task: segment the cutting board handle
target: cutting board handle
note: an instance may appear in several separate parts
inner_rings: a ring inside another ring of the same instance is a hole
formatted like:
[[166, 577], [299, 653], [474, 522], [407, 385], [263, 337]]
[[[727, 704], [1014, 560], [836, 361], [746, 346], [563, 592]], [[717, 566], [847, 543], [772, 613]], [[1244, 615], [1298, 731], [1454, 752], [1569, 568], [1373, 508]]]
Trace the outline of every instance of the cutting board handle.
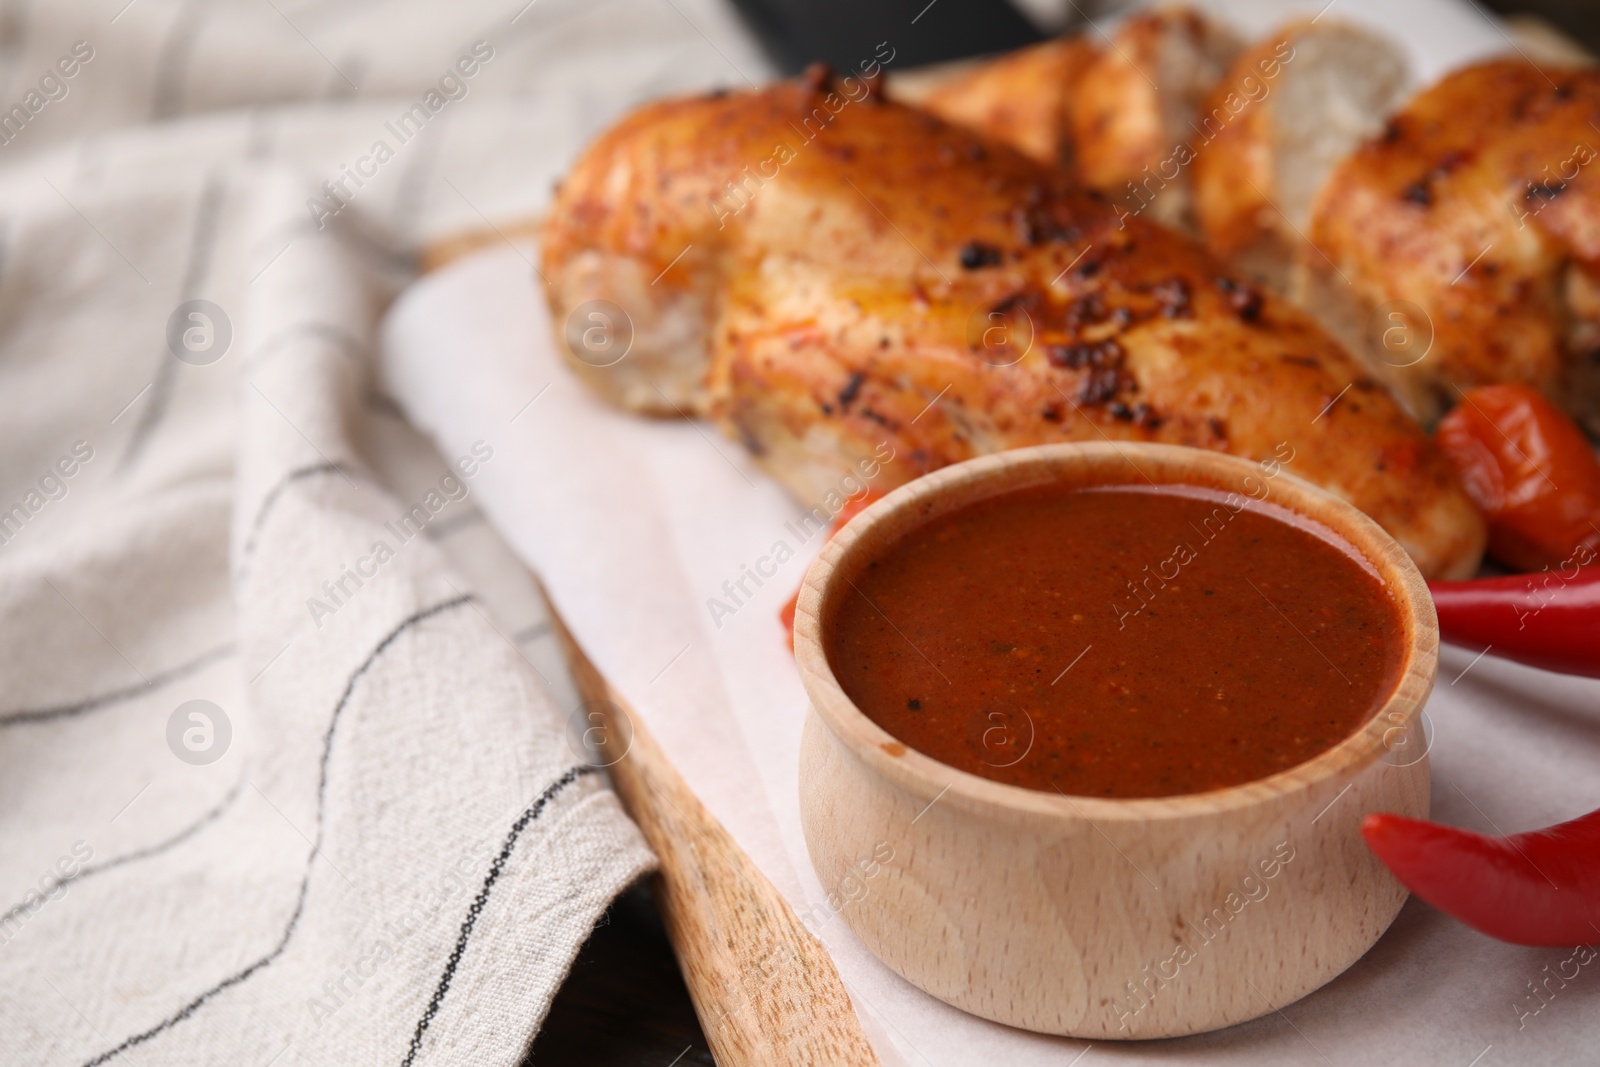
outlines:
[[552, 607], [551, 622], [596, 729], [589, 731], [621, 800], [661, 862], [655, 895], [701, 1025], [719, 1067], [771, 1067], [791, 1064], [824, 1067], [877, 1067], [879, 1061], [865, 1037], [848, 994], [825, 948], [803, 925], [777, 890], [689, 789], [624, 698], [598, 672]]

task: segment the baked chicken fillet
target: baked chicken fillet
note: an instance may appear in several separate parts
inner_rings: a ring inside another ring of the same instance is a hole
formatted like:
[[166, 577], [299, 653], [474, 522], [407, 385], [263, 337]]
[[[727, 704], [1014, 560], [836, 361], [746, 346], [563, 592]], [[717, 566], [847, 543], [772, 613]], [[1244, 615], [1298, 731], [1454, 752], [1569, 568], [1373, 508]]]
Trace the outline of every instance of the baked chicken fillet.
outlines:
[[[808, 506], [819, 505], [868, 474], [885, 490], [945, 464], [1007, 448], [1060, 441], [1139, 440], [1198, 446], [1262, 460], [1290, 458], [1284, 469], [1354, 503], [1396, 536], [1430, 577], [1472, 574], [1484, 544], [1484, 524], [1436, 447], [1382, 386], [1299, 309], [1243, 283], [1197, 243], [1141, 218], [1126, 218], [1058, 170], [911, 108], [883, 101], [869, 83], [816, 75], [762, 90], [652, 104], [627, 117], [589, 147], [559, 188], [542, 236], [543, 271], [556, 326], [574, 368], [599, 392], [636, 411], [708, 415]], [[625, 316], [632, 344], [620, 361], [596, 360], [570, 342], [595, 300]]]
[[1599, 70], [1540, 68], [1519, 59], [1484, 63], [1455, 72], [1419, 95], [1334, 170], [1313, 205], [1301, 297], [1426, 421], [1458, 403], [1460, 389], [1484, 383], [1519, 382], [1538, 388], [1586, 424], [1591, 433], [1600, 433], [1600, 195]]
[[1302, 252], [1311, 204], [1332, 169], [1364, 140], [1381, 130], [1409, 82], [1405, 60], [1398, 46], [1381, 35], [1331, 17], [1291, 21], [1243, 52], [1210, 93], [1190, 139], [1195, 222], [1208, 247], [1279, 292], [1287, 290], [1294, 261]]
[[1071, 33], [983, 61], [917, 96], [906, 92], [901, 81], [890, 79], [891, 96], [1009, 145], [1045, 164], [1072, 165], [1076, 153], [1072, 132], [1072, 110], [1083, 74], [1098, 63], [1101, 51], [1082, 34]]
[[1242, 45], [1226, 26], [1185, 5], [1167, 5], [1127, 17], [1108, 38], [1079, 32], [995, 58], [952, 78], [913, 103], [948, 120], [1010, 145], [1043, 162], [1071, 166], [1082, 184], [1105, 193], [1125, 211], [1182, 227], [1192, 226], [1190, 179], [1191, 144], [1200, 128], [1202, 101], [1213, 89]]

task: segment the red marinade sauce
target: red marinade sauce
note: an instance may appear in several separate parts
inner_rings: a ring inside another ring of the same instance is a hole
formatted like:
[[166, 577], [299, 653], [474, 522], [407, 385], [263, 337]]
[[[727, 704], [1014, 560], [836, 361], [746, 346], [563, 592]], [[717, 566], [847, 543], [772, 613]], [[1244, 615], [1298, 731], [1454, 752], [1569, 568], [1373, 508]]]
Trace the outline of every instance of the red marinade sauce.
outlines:
[[866, 715], [902, 743], [950, 766], [1003, 783], [1076, 796], [1131, 798], [1192, 794], [1250, 782], [1296, 766], [1337, 745], [1367, 722], [1395, 689], [1403, 668], [1406, 629], [1396, 597], [1365, 557], [1330, 530], [1279, 506], [1200, 488], [1127, 486], [1080, 489], [1045, 486], [1017, 490], [973, 503], [917, 527], [864, 564], [825, 622], [824, 650], [843, 690]]

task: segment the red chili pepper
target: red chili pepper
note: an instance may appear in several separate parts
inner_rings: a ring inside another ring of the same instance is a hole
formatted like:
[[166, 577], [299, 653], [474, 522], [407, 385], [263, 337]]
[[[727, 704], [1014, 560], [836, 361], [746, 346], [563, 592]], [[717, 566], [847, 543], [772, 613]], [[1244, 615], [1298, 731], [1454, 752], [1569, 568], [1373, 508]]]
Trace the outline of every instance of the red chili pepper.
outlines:
[[1600, 547], [1600, 461], [1581, 430], [1541, 393], [1524, 385], [1502, 384], [1465, 390], [1460, 404], [1439, 422], [1436, 440], [1455, 467], [1463, 486], [1489, 519], [1489, 553], [1515, 571], [1571, 566], [1576, 552]]
[[[1571, 566], [1563, 570], [1468, 581], [1430, 583], [1443, 639], [1449, 642], [1475, 648], [1547, 670], [1600, 678], [1600, 566]], [[1591, 549], [1581, 556], [1585, 563], [1596, 558]]]
[[1370, 849], [1412, 892], [1435, 907], [1483, 933], [1503, 941], [1530, 946], [1569, 946], [1600, 941], [1600, 810], [1561, 825], [1503, 837], [1493, 837], [1387, 813], [1367, 815], [1361, 831]]
[[[849, 520], [883, 497], [885, 493], [877, 489], [869, 489], [860, 498], [848, 498], [833, 519], [824, 545], [836, 535]], [[794, 620], [799, 594], [799, 589], [780, 610], [779, 617], [786, 632], [789, 645], [792, 652]]]

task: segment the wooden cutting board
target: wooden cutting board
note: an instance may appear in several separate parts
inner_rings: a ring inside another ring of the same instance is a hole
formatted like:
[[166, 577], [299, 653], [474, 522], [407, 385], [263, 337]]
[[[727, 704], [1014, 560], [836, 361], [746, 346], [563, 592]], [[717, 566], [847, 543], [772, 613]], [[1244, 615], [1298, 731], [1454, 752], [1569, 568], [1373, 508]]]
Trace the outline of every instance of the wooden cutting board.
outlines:
[[621, 695], [599, 674], [552, 605], [549, 616], [590, 719], [589, 737], [610, 774], [616, 791], [661, 863], [655, 893], [694, 1006], [716, 1061], [722, 1067], [772, 1067], [791, 1064], [824, 1067], [877, 1067], [879, 1061], [866, 1039], [845, 988], [825, 948], [803, 925], [776, 889], [693, 794]]

